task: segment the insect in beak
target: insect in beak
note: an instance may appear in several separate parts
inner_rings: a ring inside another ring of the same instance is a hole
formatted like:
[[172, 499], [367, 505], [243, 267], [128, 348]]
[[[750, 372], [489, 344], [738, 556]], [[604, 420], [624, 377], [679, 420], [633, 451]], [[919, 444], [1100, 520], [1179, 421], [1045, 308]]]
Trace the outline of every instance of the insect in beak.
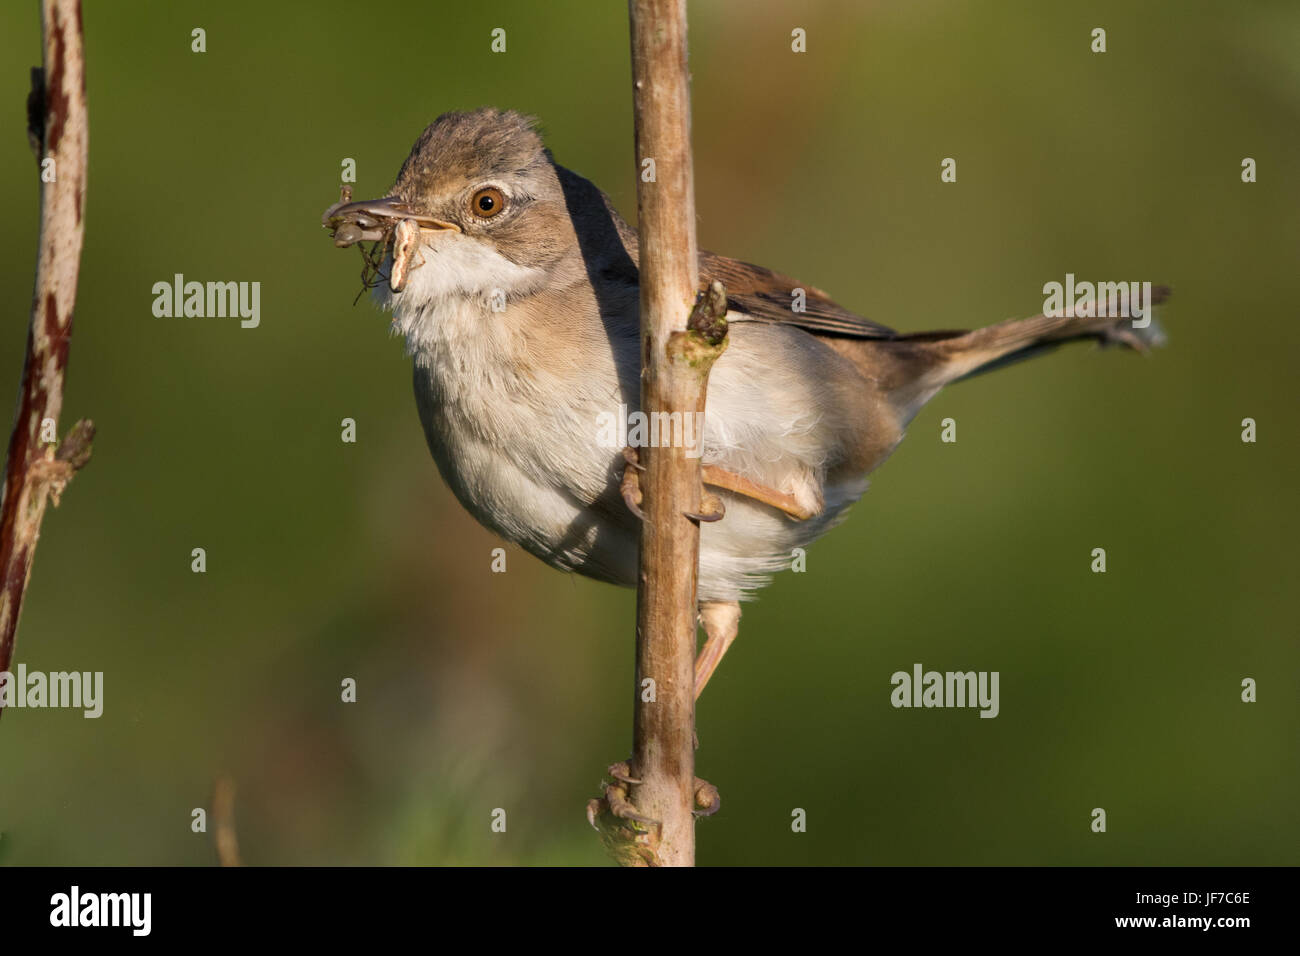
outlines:
[[[322, 218], [322, 226], [330, 230], [336, 246], [340, 248], [358, 245], [363, 257], [363, 292], [377, 285], [381, 276], [380, 267], [391, 243], [393, 252], [393, 263], [388, 277], [390, 288], [394, 293], [400, 293], [407, 283], [410, 273], [422, 263], [414, 261], [424, 232], [461, 231], [458, 225], [416, 213], [405, 203], [395, 197], [351, 202], [351, 187], [346, 185], [342, 188], [340, 201], [327, 209]], [[362, 246], [362, 242], [375, 242], [369, 252]]]

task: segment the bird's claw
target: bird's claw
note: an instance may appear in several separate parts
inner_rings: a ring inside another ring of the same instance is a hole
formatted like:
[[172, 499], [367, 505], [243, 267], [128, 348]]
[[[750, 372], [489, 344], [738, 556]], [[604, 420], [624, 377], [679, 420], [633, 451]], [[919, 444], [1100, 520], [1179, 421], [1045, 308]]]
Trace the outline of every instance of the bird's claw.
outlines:
[[630, 767], [628, 761], [620, 761], [609, 766], [607, 773], [616, 780], [628, 784], [640, 784], [642, 780], [631, 775]]
[[[588, 822], [597, 830], [607, 850], [618, 863], [625, 866], [658, 866], [662, 863], [659, 853], [662, 827], [660, 822], [640, 814], [628, 798], [628, 785], [640, 782], [631, 772], [628, 762], [618, 762], [608, 768], [603, 797], [589, 801], [586, 810]], [[720, 807], [720, 798], [717, 787], [695, 776], [692, 789], [693, 813], [696, 817], [713, 815]]]
[[[646, 520], [642, 507], [643, 495], [640, 484], [640, 473], [644, 471], [635, 448], [629, 446], [623, 449], [622, 456], [625, 463], [620, 484], [620, 493], [628, 509], [640, 520]], [[701, 508], [699, 512], [683, 512], [685, 517], [695, 522], [712, 522], [720, 520], [725, 516], [725, 506], [722, 499], [701, 487]]]
[[645, 516], [640, 506], [643, 500], [638, 473], [645, 469], [639, 462], [638, 455], [635, 449], [631, 447], [624, 447], [623, 454], [625, 464], [620, 486], [620, 492], [627, 507], [639, 520], [645, 520]]
[[613, 781], [604, 785], [602, 798], [590, 800], [587, 807], [588, 822], [596, 829], [601, 830], [597, 820], [602, 813], [607, 812], [622, 820], [631, 820], [649, 827], [658, 828], [661, 822], [640, 814], [628, 798], [628, 785], [640, 783], [639, 779], [631, 775], [629, 764], [625, 761], [610, 765], [607, 772]]

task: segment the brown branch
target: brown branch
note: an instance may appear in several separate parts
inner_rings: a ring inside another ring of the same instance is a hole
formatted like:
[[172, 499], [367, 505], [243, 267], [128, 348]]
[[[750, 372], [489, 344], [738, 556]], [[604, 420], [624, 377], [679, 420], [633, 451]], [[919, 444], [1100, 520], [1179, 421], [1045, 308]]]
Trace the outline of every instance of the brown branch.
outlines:
[[[655, 821], [648, 862], [682, 867], [694, 864], [694, 673], [699, 526], [685, 515], [701, 513], [701, 461], [679, 446], [641, 449], [645, 519], [642, 523], [638, 592], [634, 739], [629, 796], [639, 814]], [[630, 0], [637, 170], [642, 172], [646, 158], [654, 161], [654, 182], [638, 175], [638, 214], [642, 359], [641, 408], [645, 413], [703, 413], [709, 368], [725, 346], [685, 328], [698, 288], [685, 0]], [[643, 691], [646, 678], [654, 680], [653, 700]]]
[[52, 441], [42, 441], [42, 433], [56, 429], [62, 402], [83, 236], [88, 139], [81, 9], [80, 0], [41, 0], [44, 68], [31, 71], [33, 88], [28, 101], [28, 130], [41, 175], [41, 221], [36, 275], [22, 381], [5, 470], [3, 500], [0, 506], [0, 671], [10, 671], [18, 622], [47, 500], [57, 498], [74, 472], [88, 461], [94, 429], [89, 421], [78, 422], [57, 450]]

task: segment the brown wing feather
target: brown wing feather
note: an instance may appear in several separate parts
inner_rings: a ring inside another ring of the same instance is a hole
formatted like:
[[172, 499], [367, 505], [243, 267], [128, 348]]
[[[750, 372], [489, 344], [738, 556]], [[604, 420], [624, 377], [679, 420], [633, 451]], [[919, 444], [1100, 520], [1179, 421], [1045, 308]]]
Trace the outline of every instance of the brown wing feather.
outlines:
[[[899, 336], [896, 331], [844, 309], [821, 290], [767, 269], [702, 250], [700, 257], [701, 282], [721, 281], [727, 290], [729, 308], [746, 315], [752, 320], [793, 325], [817, 334], [864, 339], [891, 339]], [[806, 312], [792, 311], [792, 293], [795, 288], [803, 288], [806, 294]]]

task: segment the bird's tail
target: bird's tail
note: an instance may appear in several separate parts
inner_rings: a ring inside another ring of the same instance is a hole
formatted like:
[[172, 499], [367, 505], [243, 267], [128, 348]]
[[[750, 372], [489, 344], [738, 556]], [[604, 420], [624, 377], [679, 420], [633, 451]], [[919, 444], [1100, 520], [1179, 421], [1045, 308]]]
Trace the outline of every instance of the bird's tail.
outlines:
[[1076, 315], [1054, 317], [1041, 314], [1030, 318], [1005, 321], [975, 330], [908, 334], [879, 343], [895, 354], [900, 365], [895, 381], [903, 404], [919, 407], [944, 385], [1012, 364], [1052, 350], [1067, 341], [1094, 340], [1106, 345], [1117, 345], [1141, 352], [1164, 344], [1165, 335], [1149, 308], [1166, 300], [1171, 292], [1166, 286], [1152, 287], [1147, 314], [1140, 320], [1112, 315], [1077, 315], [1081, 311], [1097, 313], [1099, 303], [1092, 303], [1093, 308], [1075, 308]]

